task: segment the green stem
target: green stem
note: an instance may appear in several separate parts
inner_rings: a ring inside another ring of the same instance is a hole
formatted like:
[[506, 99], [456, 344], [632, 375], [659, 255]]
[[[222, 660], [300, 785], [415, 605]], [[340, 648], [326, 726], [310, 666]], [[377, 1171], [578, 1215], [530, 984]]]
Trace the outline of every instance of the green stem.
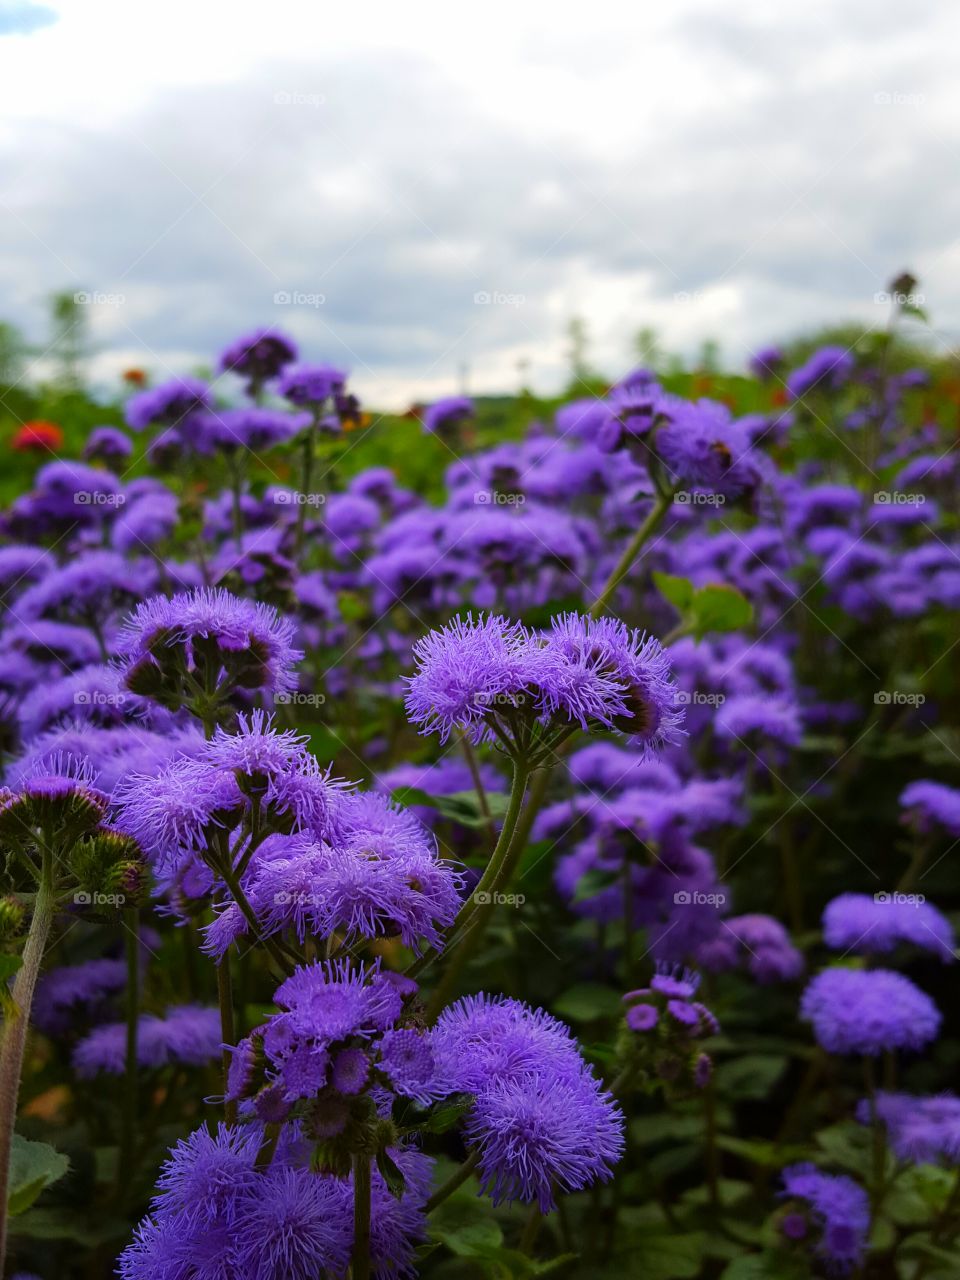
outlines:
[[307, 429], [303, 440], [302, 453], [301, 489], [298, 495], [298, 507], [295, 538], [296, 558], [299, 562], [302, 551], [305, 533], [306, 514], [312, 478], [316, 447], [317, 421], [316, 417]]
[[222, 1052], [222, 1065], [224, 1096], [224, 1120], [229, 1125], [235, 1124], [237, 1117], [237, 1105], [235, 1101], [227, 1100], [226, 1096], [231, 1057], [229, 1046], [235, 1046], [235, 1034], [232, 989], [228, 954], [216, 965], [222, 1041], [224, 1045]]
[[[529, 779], [529, 768], [521, 761], [514, 761], [513, 778], [507, 810], [498, 840], [486, 869], [472, 894], [462, 906], [449, 933], [451, 939], [459, 939], [446, 956], [447, 964], [444, 974], [429, 1003], [427, 1011], [428, 1020], [439, 1012], [466, 961], [476, 950], [494, 905], [494, 896], [508, 883], [522, 847], [514, 839], [517, 830]], [[409, 970], [410, 975], [419, 972], [436, 952], [426, 952]]]
[[496, 830], [476, 755], [468, 737], [463, 736], [461, 740], [464, 754], [472, 779], [481, 813], [484, 818], [491, 843], [495, 843], [497, 838]]
[[642, 548], [662, 522], [672, 503], [672, 494], [658, 493], [654, 505], [625, 548], [617, 565], [590, 610], [590, 615], [595, 618], [600, 616], [605, 610], [617, 587], [629, 571]]
[[469, 1179], [479, 1163], [480, 1157], [480, 1148], [475, 1148], [468, 1156], [466, 1160], [448, 1180], [425, 1202], [425, 1212], [429, 1214], [442, 1203]]
[[371, 1179], [371, 1163], [369, 1154], [361, 1152], [353, 1157], [354, 1196], [354, 1239], [352, 1257], [351, 1280], [369, 1280], [370, 1274]]
[[884, 1128], [878, 1113], [874, 1068], [872, 1059], [868, 1056], [863, 1057], [863, 1067], [865, 1086], [868, 1099], [872, 1136], [872, 1172], [870, 1190], [871, 1216], [875, 1217], [882, 1202], [885, 1188], [886, 1149]]
[[129, 1194], [134, 1168], [138, 1090], [138, 1044], [140, 956], [139, 909], [132, 908], [125, 911], [127, 933], [125, 941], [126, 963], [126, 982], [125, 1005], [126, 1031], [124, 1093], [117, 1172], [117, 1193], [122, 1202]]
[[17, 972], [12, 991], [12, 1004], [8, 1005], [0, 1042], [0, 1274], [6, 1257], [7, 1207], [9, 1188], [9, 1170], [20, 1081], [32, 1000], [47, 940], [54, 917], [55, 901], [53, 870], [53, 854], [43, 845], [41, 875], [35, 900], [33, 915], [23, 951], [21, 968]]

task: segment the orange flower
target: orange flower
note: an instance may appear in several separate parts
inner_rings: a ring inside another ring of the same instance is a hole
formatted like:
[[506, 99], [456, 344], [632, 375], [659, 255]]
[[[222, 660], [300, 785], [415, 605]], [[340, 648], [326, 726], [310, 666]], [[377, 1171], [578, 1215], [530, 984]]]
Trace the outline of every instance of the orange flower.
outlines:
[[47, 450], [54, 453], [63, 447], [64, 440], [63, 430], [56, 424], [42, 420], [34, 420], [24, 424], [15, 434], [11, 443], [14, 450], [22, 452]]
[[124, 371], [122, 377], [125, 382], [131, 385], [141, 387], [146, 385], [147, 381], [147, 374], [143, 369], [137, 368], [131, 368]]

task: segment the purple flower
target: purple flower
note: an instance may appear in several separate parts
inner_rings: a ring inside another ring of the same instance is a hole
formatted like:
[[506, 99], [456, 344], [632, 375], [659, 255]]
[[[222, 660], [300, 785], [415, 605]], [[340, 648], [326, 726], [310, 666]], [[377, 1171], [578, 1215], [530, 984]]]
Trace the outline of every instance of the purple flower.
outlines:
[[155, 578], [152, 568], [132, 563], [113, 551], [97, 549], [78, 556], [65, 566], [52, 571], [39, 582], [25, 590], [17, 601], [16, 614], [19, 621], [26, 622], [44, 618], [100, 628], [118, 611], [127, 609], [153, 587]]
[[778, 371], [782, 368], [785, 358], [780, 347], [770, 346], [761, 349], [753, 354], [749, 363], [750, 370], [754, 377], [762, 381], [766, 381], [777, 375]]
[[473, 416], [475, 411], [473, 403], [468, 397], [456, 396], [439, 400], [427, 408], [423, 416], [423, 427], [425, 432], [442, 436], [453, 432]]
[[956, 941], [952, 927], [946, 918], [934, 907], [915, 895], [905, 894], [883, 894], [872, 896], [865, 894], [845, 893], [832, 900], [823, 913], [824, 940], [829, 948], [840, 951], [872, 954], [892, 951], [898, 943], [905, 942], [936, 954], [946, 963], [955, 959]]
[[250, 388], [254, 390], [268, 380], [275, 377], [291, 362], [297, 358], [297, 347], [291, 339], [276, 330], [263, 328], [237, 339], [224, 350], [219, 361], [220, 371], [232, 371], [247, 377]]
[[200, 434], [205, 452], [213, 449], [232, 454], [242, 449], [258, 455], [286, 443], [308, 424], [309, 420], [305, 415], [293, 415], [268, 408], [249, 406], [240, 408], [213, 410], [198, 417], [192, 425]]
[[132, 443], [122, 431], [112, 426], [106, 425], [93, 428], [84, 446], [83, 456], [86, 461], [102, 461], [108, 464], [123, 462], [132, 453]]
[[[912, 1095], [879, 1092], [876, 1097], [876, 1115], [886, 1126], [891, 1147], [898, 1158], [916, 1163], [935, 1163], [942, 1161], [953, 1166], [960, 1163], [960, 1099], [954, 1094], [921, 1097]], [[858, 1104], [857, 1116], [862, 1124], [872, 1123], [872, 1106], [868, 1098]]]
[[801, 399], [814, 389], [819, 393], [838, 390], [849, 380], [855, 365], [854, 356], [844, 348], [834, 345], [828, 345], [819, 349], [810, 356], [806, 363], [791, 372], [787, 380], [788, 391], [793, 399]]
[[256, 1188], [237, 1223], [234, 1245], [245, 1277], [262, 1277], [266, 1280], [312, 1280], [321, 1275], [343, 1275], [347, 1270], [352, 1242], [351, 1219], [344, 1211], [344, 1195], [336, 1179], [320, 1177], [306, 1170], [274, 1165], [257, 1181]]
[[388, 1078], [397, 1093], [426, 1104], [438, 1095], [437, 1066], [430, 1036], [413, 1029], [400, 1029], [386, 1032], [381, 1042], [379, 1068]]
[[705, 969], [712, 972], [724, 972], [740, 967], [744, 968], [760, 983], [764, 984], [795, 979], [803, 972], [804, 962], [803, 955], [793, 944], [787, 931], [781, 923], [772, 917], [760, 914], [749, 914], [720, 921], [721, 926], [715, 936], [701, 944], [696, 953], [697, 962]]
[[914, 821], [922, 832], [927, 832], [936, 827], [941, 827], [952, 836], [960, 836], [960, 790], [929, 780], [920, 780], [907, 785], [900, 797], [900, 805], [907, 819]]
[[158, 595], [140, 605], [125, 625], [119, 641], [128, 686], [149, 695], [155, 687], [164, 697], [182, 693], [183, 667], [188, 674], [201, 670], [219, 684], [225, 679], [242, 688], [287, 692], [295, 687], [294, 665], [304, 656], [293, 646], [294, 626], [269, 606], [242, 599], [222, 589], [203, 588], [166, 598]]
[[719, 709], [714, 720], [714, 729], [718, 737], [729, 740], [743, 746], [767, 739], [786, 747], [796, 746], [802, 738], [802, 725], [797, 707], [782, 697], [757, 694], [729, 696]]
[[67, 1030], [78, 1013], [98, 1010], [126, 985], [126, 963], [124, 959], [97, 958], [77, 965], [57, 967], [41, 977], [37, 985], [32, 1011], [32, 1022], [47, 1035], [61, 1034]]
[[322, 364], [304, 364], [285, 369], [277, 384], [276, 392], [298, 406], [318, 407], [343, 392], [348, 374], [330, 365]]
[[818, 1255], [835, 1268], [845, 1272], [861, 1264], [865, 1253], [870, 1225], [869, 1201], [865, 1190], [846, 1175], [825, 1175], [812, 1164], [799, 1164], [783, 1169], [783, 1195], [806, 1202], [820, 1234], [817, 1250]]
[[751, 448], [749, 436], [740, 423], [734, 422], [726, 406], [710, 401], [699, 401], [696, 405], [684, 403], [674, 411], [670, 421], [657, 433], [656, 448], [679, 485], [733, 498], [754, 490], [769, 473], [769, 464]]
[[[137, 1062], [143, 1068], [156, 1069], [173, 1062], [194, 1066], [201, 1066], [218, 1059], [221, 1051], [221, 1031], [218, 1009], [195, 1006], [171, 1007], [162, 1018], [147, 1014], [140, 1017], [138, 1024]], [[111, 1023], [98, 1027], [78, 1043], [73, 1053], [73, 1064], [79, 1076], [89, 1078], [101, 1072], [120, 1075], [125, 1071], [126, 1051], [126, 1023]]]
[[906, 1049], [918, 1051], [937, 1037], [942, 1017], [931, 999], [907, 978], [893, 971], [878, 969], [867, 971], [835, 967], [824, 970], [809, 983], [801, 998], [800, 1017], [812, 1023], [817, 1042], [829, 1052], [839, 1054], [854, 1053], [875, 1056], [886, 1050]]
[[128, 425], [136, 431], [141, 431], [152, 425], [178, 426], [193, 413], [210, 406], [210, 389], [206, 384], [196, 378], [175, 378], [167, 382], [133, 396], [126, 404], [125, 414]]
[[479, 1176], [484, 1189], [496, 1203], [535, 1200], [542, 1213], [554, 1209], [556, 1193], [575, 1191], [612, 1177], [612, 1167], [623, 1155], [623, 1117], [613, 1100], [587, 1072], [575, 1077], [555, 1076], [548, 1070], [491, 1080], [479, 1094], [463, 1128], [466, 1141], [480, 1147]]
[[117, 810], [117, 825], [135, 838], [160, 871], [183, 868], [193, 855], [204, 853], [216, 833], [233, 829], [240, 820], [244, 806], [244, 798], [233, 775], [205, 762], [183, 756], [153, 774], [135, 774], [118, 787], [113, 797]]

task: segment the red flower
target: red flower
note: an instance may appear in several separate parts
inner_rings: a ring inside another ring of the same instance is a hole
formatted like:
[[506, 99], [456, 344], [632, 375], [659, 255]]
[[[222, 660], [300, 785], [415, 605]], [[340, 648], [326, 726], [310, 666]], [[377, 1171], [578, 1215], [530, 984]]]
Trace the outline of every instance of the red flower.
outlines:
[[124, 381], [131, 385], [141, 387], [146, 385], [147, 381], [147, 374], [143, 369], [137, 368], [131, 368], [124, 371], [122, 376]]
[[21, 452], [36, 451], [44, 451], [55, 452], [62, 448], [64, 441], [63, 430], [56, 424], [42, 420], [34, 420], [24, 424], [15, 434], [11, 443], [14, 449]]

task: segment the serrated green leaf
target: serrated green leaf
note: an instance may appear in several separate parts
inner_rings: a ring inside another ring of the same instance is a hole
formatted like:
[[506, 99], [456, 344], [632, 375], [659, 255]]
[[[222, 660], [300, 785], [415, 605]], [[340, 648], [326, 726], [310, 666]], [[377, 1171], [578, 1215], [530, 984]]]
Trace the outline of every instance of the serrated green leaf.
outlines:
[[654, 583], [662, 595], [682, 614], [686, 613], [692, 604], [694, 597], [694, 588], [692, 582], [687, 578], [680, 576], [654, 571], [652, 575]]
[[11, 1215], [18, 1215], [30, 1208], [45, 1188], [63, 1177], [69, 1169], [69, 1160], [46, 1143], [30, 1141], [14, 1133], [10, 1159], [8, 1210]]

